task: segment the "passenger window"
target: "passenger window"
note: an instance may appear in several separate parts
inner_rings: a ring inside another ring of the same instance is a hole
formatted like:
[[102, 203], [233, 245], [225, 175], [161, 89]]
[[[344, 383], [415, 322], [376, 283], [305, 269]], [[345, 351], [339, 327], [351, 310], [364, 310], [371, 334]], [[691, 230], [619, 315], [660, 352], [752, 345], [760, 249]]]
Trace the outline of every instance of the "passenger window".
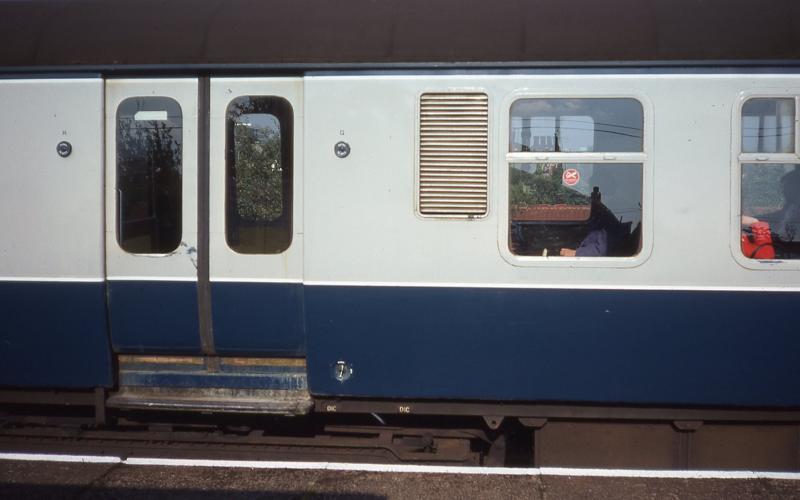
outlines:
[[228, 246], [237, 253], [252, 254], [274, 254], [284, 252], [292, 241], [292, 136], [293, 114], [290, 103], [283, 98], [267, 96], [244, 96], [234, 99], [228, 106], [226, 116], [226, 238]]
[[[642, 238], [643, 169], [643, 107], [636, 99], [521, 99], [511, 105], [511, 153], [540, 152], [560, 153], [563, 160], [543, 162], [530, 155], [518, 154], [511, 157], [509, 165], [509, 248], [513, 254], [523, 256], [564, 257], [631, 257], [640, 253]], [[611, 158], [600, 164], [586, 156], [595, 152], [630, 154], [620, 159]]]
[[743, 103], [741, 115], [741, 147], [739, 158], [741, 173], [741, 251], [745, 257], [758, 260], [800, 259], [800, 165], [798, 147], [796, 139], [796, 121], [798, 114], [798, 97], [783, 98], [752, 98]]
[[165, 97], [132, 97], [121, 102], [117, 110], [116, 150], [117, 242], [125, 252], [144, 254], [162, 254], [174, 251], [180, 243], [182, 236], [182, 115], [180, 106], [175, 100]]

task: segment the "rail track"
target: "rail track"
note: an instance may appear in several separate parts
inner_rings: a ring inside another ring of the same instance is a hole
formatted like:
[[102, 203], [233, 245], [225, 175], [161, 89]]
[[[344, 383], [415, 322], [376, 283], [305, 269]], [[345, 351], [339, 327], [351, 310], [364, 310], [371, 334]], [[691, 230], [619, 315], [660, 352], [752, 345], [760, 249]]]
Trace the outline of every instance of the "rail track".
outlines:
[[702, 410], [619, 409], [616, 413], [606, 410], [558, 407], [500, 408], [514, 414], [527, 409], [540, 417], [485, 417], [490, 408], [476, 407], [474, 415], [433, 414], [421, 403], [416, 406], [417, 414], [394, 414], [374, 401], [364, 413], [340, 401], [341, 413], [314, 412], [301, 417], [283, 417], [260, 414], [209, 413], [103, 408], [63, 401], [61, 405], [19, 404], [0, 405], [0, 452], [111, 456], [129, 458], [173, 458], [260, 461], [298, 461], [388, 464], [422, 464], [479, 466], [608, 468], [617, 469], [800, 471], [800, 427], [796, 412], [733, 412]]
[[378, 422], [374, 425], [356, 423], [344, 424], [312, 418], [296, 419], [220, 419], [216, 416], [192, 417], [181, 415], [157, 414], [160, 420], [152, 420], [152, 415], [133, 415], [113, 419], [113, 425], [98, 426], [91, 418], [81, 416], [37, 415], [6, 413], [0, 417], [0, 449], [6, 452], [68, 454], [86, 454], [99, 456], [244, 460], [325, 461], [361, 463], [406, 463], [474, 466], [505, 463], [504, 442], [500, 443], [481, 429], [424, 426], [404, 427]]

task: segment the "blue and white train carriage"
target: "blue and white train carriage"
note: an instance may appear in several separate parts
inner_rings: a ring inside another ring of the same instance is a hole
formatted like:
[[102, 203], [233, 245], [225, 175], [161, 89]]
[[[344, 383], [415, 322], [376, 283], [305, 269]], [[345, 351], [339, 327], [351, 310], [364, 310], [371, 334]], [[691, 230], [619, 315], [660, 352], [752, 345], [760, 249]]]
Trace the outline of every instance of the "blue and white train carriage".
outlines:
[[[0, 55], [0, 193], [0, 384], [11, 389], [105, 390], [109, 406], [287, 413], [323, 412], [393, 407], [409, 412], [417, 403], [460, 403], [436, 411], [490, 415], [526, 414], [525, 404], [624, 407], [797, 409], [800, 405], [800, 193], [800, 48], [795, 2], [774, 1], [769, 9], [736, 4], [728, 20], [710, 23], [724, 2], [687, 1], [703, 31], [683, 29], [686, 16], [655, 2], [613, 2], [634, 17], [615, 17], [588, 1], [556, 8], [537, 1], [530, 8], [564, 20], [552, 27], [518, 5], [466, 3], [462, 16], [453, 18], [456, 1], [400, 12], [366, 2], [349, 15], [322, 1], [308, 7], [266, 4], [242, 12], [243, 1], [215, 10], [203, 1], [191, 13], [177, 0], [136, 7], [85, 0], [81, 16], [72, 14], [74, 6], [51, 6], [63, 15], [50, 22], [40, 3], [0, 2], [4, 55]], [[745, 26], [752, 35], [746, 44], [733, 33]], [[522, 16], [508, 27], [482, 24]]]

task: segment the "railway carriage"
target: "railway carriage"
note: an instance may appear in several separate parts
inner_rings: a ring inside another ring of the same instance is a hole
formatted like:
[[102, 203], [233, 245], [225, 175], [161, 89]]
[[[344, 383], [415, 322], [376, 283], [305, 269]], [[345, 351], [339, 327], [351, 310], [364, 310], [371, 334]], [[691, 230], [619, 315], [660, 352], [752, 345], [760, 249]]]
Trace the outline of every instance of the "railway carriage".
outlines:
[[655, 442], [706, 421], [778, 425], [740, 435], [708, 424], [707, 441], [732, 439], [795, 457], [800, 401], [800, 337], [797, 330], [800, 264], [800, 11], [796, 2], [651, 1], [569, 2], [357, 2], [337, 7], [327, 2], [84, 2], [0, 2], [0, 139], [2, 146], [0, 273], [0, 378], [4, 401], [89, 401], [99, 407], [293, 415], [339, 413], [479, 415], [496, 431], [505, 417], [564, 438], [577, 418], [609, 433], [608, 421], [633, 421], [618, 435], [638, 440], [660, 422]]

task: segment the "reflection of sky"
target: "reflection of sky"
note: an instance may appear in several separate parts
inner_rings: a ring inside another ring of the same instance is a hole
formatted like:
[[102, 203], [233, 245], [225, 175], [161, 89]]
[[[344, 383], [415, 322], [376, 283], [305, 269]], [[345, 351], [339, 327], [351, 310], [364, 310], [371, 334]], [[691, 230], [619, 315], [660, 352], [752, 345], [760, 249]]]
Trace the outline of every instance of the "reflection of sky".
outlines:
[[[792, 153], [794, 149], [794, 132], [793, 127], [794, 117], [787, 115], [781, 116], [742, 116], [742, 151], [746, 153], [762, 152], [769, 153]], [[759, 139], [762, 143], [759, 149]]]
[[248, 126], [260, 129], [266, 129], [277, 134], [280, 132], [280, 125], [278, 120], [274, 115], [265, 113], [251, 113], [249, 114], [244, 114], [237, 118], [237, 122]]
[[[592, 152], [594, 145], [594, 120], [588, 116], [567, 116], [560, 116], [559, 131], [559, 143], [561, 151], [584, 152]], [[554, 138], [556, 134], [556, 117], [532, 117], [529, 127], [531, 135], [531, 150], [544, 151], [554, 149]], [[523, 144], [523, 117], [512, 117], [512, 142], [516, 144]]]
[[[642, 152], [643, 111], [641, 104], [634, 99], [585, 98], [587, 99], [520, 99], [513, 104], [511, 110], [511, 151], [553, 151], [556, 132], [561, 151], [581, 152], [585, 151], [608, 152]], [[559, 117], [559, 127], [556, 131], [556, 117]]]

